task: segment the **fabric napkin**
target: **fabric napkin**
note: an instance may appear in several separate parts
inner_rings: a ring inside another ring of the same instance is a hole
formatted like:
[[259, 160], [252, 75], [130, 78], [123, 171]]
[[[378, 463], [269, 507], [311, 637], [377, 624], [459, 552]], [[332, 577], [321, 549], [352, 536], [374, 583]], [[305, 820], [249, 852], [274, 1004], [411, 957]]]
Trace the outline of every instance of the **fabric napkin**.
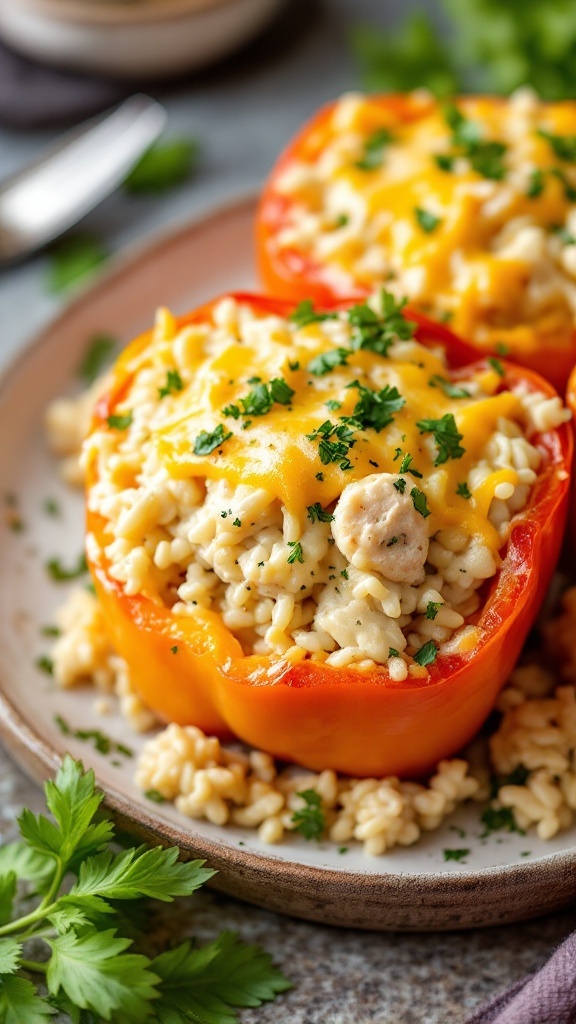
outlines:
[[576, 1024], [576, 933], [572, 933], [554, 953], [544, 966], [537, 972], [521, 980], [504, 993], [482, 1007], [466, 1020], [465, 1024]]

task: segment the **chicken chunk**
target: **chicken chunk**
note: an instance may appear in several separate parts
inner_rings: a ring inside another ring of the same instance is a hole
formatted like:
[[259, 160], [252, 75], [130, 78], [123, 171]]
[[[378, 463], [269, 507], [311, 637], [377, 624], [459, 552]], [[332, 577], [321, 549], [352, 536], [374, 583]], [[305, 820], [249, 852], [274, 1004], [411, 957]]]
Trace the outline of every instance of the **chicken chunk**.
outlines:
[[377, 572], [390, 581], [417, 584], [424, 580], [424, 566], [428, 553], [429, 537], [427, 520], [415, 508], [409, 493], [401, 493], [394, 485], [400, 478], [393, 474], [381, 473], [371, 475], [345, 487], [335, 509], [332, 531], [337, 547], [350, 563], [362, 571]]

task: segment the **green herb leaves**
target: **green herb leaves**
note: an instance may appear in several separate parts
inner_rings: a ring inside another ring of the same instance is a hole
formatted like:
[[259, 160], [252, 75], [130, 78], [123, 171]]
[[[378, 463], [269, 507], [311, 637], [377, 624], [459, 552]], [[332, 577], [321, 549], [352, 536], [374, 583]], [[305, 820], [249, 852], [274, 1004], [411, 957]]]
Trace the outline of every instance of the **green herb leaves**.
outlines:
[[342, 421], [363, 430], [370, 428], [378, 432], [393, 422], [393, 414], [401, 409], [405, 404], [405, 400], [395, 387], [387, 385], [377, 392], [362, 385], [357, 381], [353, 381], [346, 387], [356, 388], [359, 393], [359, 400], [354, 409], [351, 417], [342, 417]]
[[352, 469], [352, 464], [347, 455], [356, 442], [352, 435], [352, 430], [344, 423], [337, 425], [326, 419], [312, 434], [305, 435], [312, 441], [319, 440], [318, 450], [321, 462], [325, 465], [335, 462], [339, 463], [341, 470], [346, 471]]
[[286, 406], [290, 404], [295, 392], [288, 384], [284, 378], [275, 378], [268, 384], [258, 381], [248, 395], [239, 399], [239, 405], [233, 404], [226, 406], [222, 411], [225, 416], [238, 419], [242, 416], [262, 416], [267, 414], [275, 403]]
[[71, 234], [54, 244], [50, 250], [50, 261], [48, 285], [52, 292], [62, 292], [93, 275], [100, 266], [108, 257], [108, 253], [100, 241], [94, 236], [83, 234]]
[[395, 140], [388, 128], [383, 127], [377, 130], [367, 137], [364, 143], [364, 150], [362, 156], [356, 165], [359, 169], [366, 170], [374, 170], [382, 165], [386, 148]]
[[83, 551], [79, 556], [76, 563], [69, 568], [64, 566], [61, 561], [57, 558], [50, 559], [46, 564], [46, 570], [50, 578], [56, 582], [62, 582], [76, 579], [87, 573], [88, 567], [85, 555]]
[[563, 161], [572, 163], [576, 162], [576, 135], [559, 135], [553, 134], [543, 129], [539, 129], [537, 134], [548, 142], [554, 153]]
[[[55, 781], [46, 785], [46, 799], [54, 820], [24, 810], [19, 822], [24, 842], [0, 848], [0, 1020], [5, 1024], [44, 1024], [57, 1007], [67, 1012], [76, 1023], [85, 1020], [81, 1010], [117, 1024], [235, 1024], [235, 1007], [258, 1006], [291, 986], [260, 948], [242, 944], [236, 936], [226, 932], [207, 946], [193, 949], [189, 941], [153, 959], [130, 950], [133, 940], [117, 935], [115, 902], [151, 898], [166, 902], [193, 893], [214, 874], [199, 861], [178, 862], [178, 849], [135, 847], [116, 853], [108, 846], [114, 836], [112, 823], [95, 819], [103, 796], [94, 787], [94, 775], [66, 756]], [[17, 880], [33, 881], [45, 895], [23, 918], [12, 918], [12, 902]], [[46, 998], [39, 994], [34, 984], [17, 972], [37, 973], [49, 991]], [[22, 957], [38, 955], [38, 942], [45, 944], [38, 961]], [[62, 886], [67, 875], [76, 879], [71, 888]], [[27, 941], [35, 942], [28, 954]]]
[[194, 441], [193, 451], [195, 455], [200, 456], [211, 454], [217, 448], [233, 436], [231, 432], [225, 432], [225, 428], [221, 423], [212, 432], [200, 431]]
[[507, 149], [506, 145], [499, 141], [482, 139], [480, 125], [465, 117], [455, 105], [450, 104], [445, 107], [445, 118], [448, 126], [452, 132], [451, 143], [455, 151], [451, 156], [463, 156], [467, 158], [473, 170], [485, 178], [496, 180], [501, 180], [505, 177], [506, 169], [503, 159]]
[[443, 219], [420, 207], [416, 207], [414, 211], [417, 222], [421, 229], [428, 234], [432, 233], [440, 224]]
[[422, 667], [435, 663], [438, 651], [437, 647], [434, 641], [430, 640], [421, 647], [414, 655], [414, 661]]
[[126, 178], [124, 184], [124, 189], [132, 194], [157, 193], [173, 188], [189, 178], [196, 165], [199, 148], [195, 139], [181, 138], [156, 143], [145, 153]]
[[382, 315], [378, 316], [366, 303], [353, 306], [348, 313], [348, 320], [353, 329], [351, 341], [352, 350], [368, 350], [386, 356], [391, 345], [398, 340], [408, 340], [412, 338], [416, 328], [415, 324], [408, 320], [402, 313], [407, 303], [406, 299], [398, 300], [389, 292], [382, 288], [381, 295]]
[[453, 414], [446, 414], [439, 419], [425, 419], [418, 421], [416, 425], [421, 433], [433, 433], [435, 441], [438, 447], [438, 452], [434, 464], [438, 466], [446, 462], [449, 458], [456, 459], [460, 458], [465, 454], [465, 450], [459, 443], [463, 436], [458, 431]]
[[330, 522], [334, 520], [334, 515], [323, 509], [319, 502], [307, 507], [308, 517], [312, 523], [317, 522]]
[[112, 414], [107, 417], [107, 425], [112, 429], [122, 431], [126, 430], [131, 426], [133, 418], [132, 412], [130, 411], [124, 414]]
[[183, 381], [177, 369], [167, 369], [166, 383], [158, 389], [159, 398], [160, 400], [172, 394], [182, 391], [184, 386]]
[[325, 816], [320, 795], [314, 789], [308, 789], [296, 794], [303, 800], [303, 806], [292, 814], [292, 822], [296, 830], [308, 840], [320, 839], [325, 829]]
[[289, 318], [291, 322], [295, 323], [298, 328], [302, 328], [307, 326], [312, 323], [316, 323], [331, 319], [337, 319], [337, 313], [319, 312], [315, 312], [314, 304], [311, 299], [303, 299], [296, 307]]
[[92, 338], [78, 367], [78, 374], [85, 385], [90, 385], [100, 375], [111, 360], [118, 344], [115, 338], [107, 334], [96, 334]]
[[335, 367], [346, 364], [348, 357], [352, 354], [349, 350], [342, 348], [335, 348], [319, 355], [310, 361], [307, 368], [309, 372], [316, 376], [322, 376], [334, 369]]
[[430, 509], [427, 506], [427, 502], [426, 495], [422, 491], [415, 487], [413, 487], [410, 492], [410, 496], [412, 500], [415, 510], [424, 518], [428, 517], [431, 513]]

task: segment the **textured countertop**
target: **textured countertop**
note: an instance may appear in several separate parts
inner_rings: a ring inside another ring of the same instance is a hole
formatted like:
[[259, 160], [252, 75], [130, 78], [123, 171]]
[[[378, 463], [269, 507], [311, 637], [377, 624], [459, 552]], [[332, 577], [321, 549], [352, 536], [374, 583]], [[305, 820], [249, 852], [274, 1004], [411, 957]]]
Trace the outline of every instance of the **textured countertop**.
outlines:
[[[242, 1015], [243, 1024], [449, 1024], [460, 1024], [479, 1003], [542, 965], [551, 951], [576, 925], [576, 910], [521, 925], [472, 932], [416, 935], [347, 932], [280, 917], [204, 891], [159, 913], [151, 922], [151, 943], [162, 942], [167, 934], [180, 937], [190, 934], [207, 941], [225, 927], [239, 931], [244, 939], [264, 945], [291, 978], [295, 989], [276, 1003]], [[196, 135], [201, 141], [203, 153], [196, 178], [188, 185], [156, 199], [113, 196], [86, 220], [86, 229], [98, 233], [113, 251], [196, 213], [209, 203], [260, 184], [277, 153], [299, 124], [320, 104], [342, 91], [359, 85], [346, 43], [351, 24], [361, 21], [385, 24], [416, 3], [395, 3], [385, 0], [290, 0], [285, 16], [262, 41], [220, 67], [178, 86], [153, 90], [166, 105], [170, 116], [169, 135]], [[0, 364], [4, 364], [60, 307], [62, 300], [49, 294], [45, 288], [46, 256], [40, 256], [0, 277]], [[23, 804], [40, 809], [43, 797], [0, 750], [0, 838], [5, 841], [14, 835], [14, 820]], [[53, 131], [18, 132], [0, 128], [0, 178], [19, 169], [53, 138]]]

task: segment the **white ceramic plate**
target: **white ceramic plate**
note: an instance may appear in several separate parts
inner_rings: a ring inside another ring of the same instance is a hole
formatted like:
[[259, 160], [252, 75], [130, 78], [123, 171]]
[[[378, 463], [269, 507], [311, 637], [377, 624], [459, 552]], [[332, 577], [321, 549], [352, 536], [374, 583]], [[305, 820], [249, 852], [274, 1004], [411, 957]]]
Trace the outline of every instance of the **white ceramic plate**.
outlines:
[[[474, 804], [454, 815], [441, 830], [426, 835], [414, 848], [394, 850], [380, 858], [367, 858], [354, 842], [343, 855], [334, 843], [309, 843], [295, 835], [279, 847], [264, 846], [247, 830], [185, 819], [168, 804], [153, 804], [132, 784], [133, 758], [99, 755], [89, 743], [63, 737], [54, 717], [61, 714], [73, 729], [98, 728], [137, 751], [143, 740], [129, 734], [125, 722], [117, 715], [102, 717], [93, 712], [94, 690], [57, 691], [51, 679], [34, 665], [38, 657], [48, 652], [50, 641], [41, 634], [70, 585], [50, 582], [44, 567], [53, 556], [72, 566], [82, 550], [83, 518], [82, 498], [59, 483], [55, 463], [46, 448], [42, 424], [44, 408], [52, 398], [79, 388], [75, 370], [89, 338], [97, 331], [110, 331], [126, 341], [151, 323], [156, 305], [164, 304], [180, 313], [226, 290], [256, 287], [252, 253], [254, 200], [250, 197], [213, 211], [118, 263], [92, 288], [80, 296], [19, 358], [5, 376], [0, 389], [0, 473], [4, 521], [14, 514], [5, 497], [16, 494], [24, 531], [17, 533], [3, 525], [0, 537], [0, 643], [2, 652], [0, 690], [0, 734], [28, 771], [39, 779], [51, 773], [66, 748], [93, 768], [112, 808], [141, 834], [207, 857], [218, 870], [217, 886], [258, 904], [306, 918], [360, 927], [425, 929], [473, 926], [515, 920], [558, 907], [576, 895], [576, 828], [545, 844], [532, 835], [500, 833], [481, 839], [480, 809]], [[464, 862], [444, 861], [445, 848], [470, 848]], [[61, 517], [47, 516], [43, 503], [54, 498], [62, 509]]]

